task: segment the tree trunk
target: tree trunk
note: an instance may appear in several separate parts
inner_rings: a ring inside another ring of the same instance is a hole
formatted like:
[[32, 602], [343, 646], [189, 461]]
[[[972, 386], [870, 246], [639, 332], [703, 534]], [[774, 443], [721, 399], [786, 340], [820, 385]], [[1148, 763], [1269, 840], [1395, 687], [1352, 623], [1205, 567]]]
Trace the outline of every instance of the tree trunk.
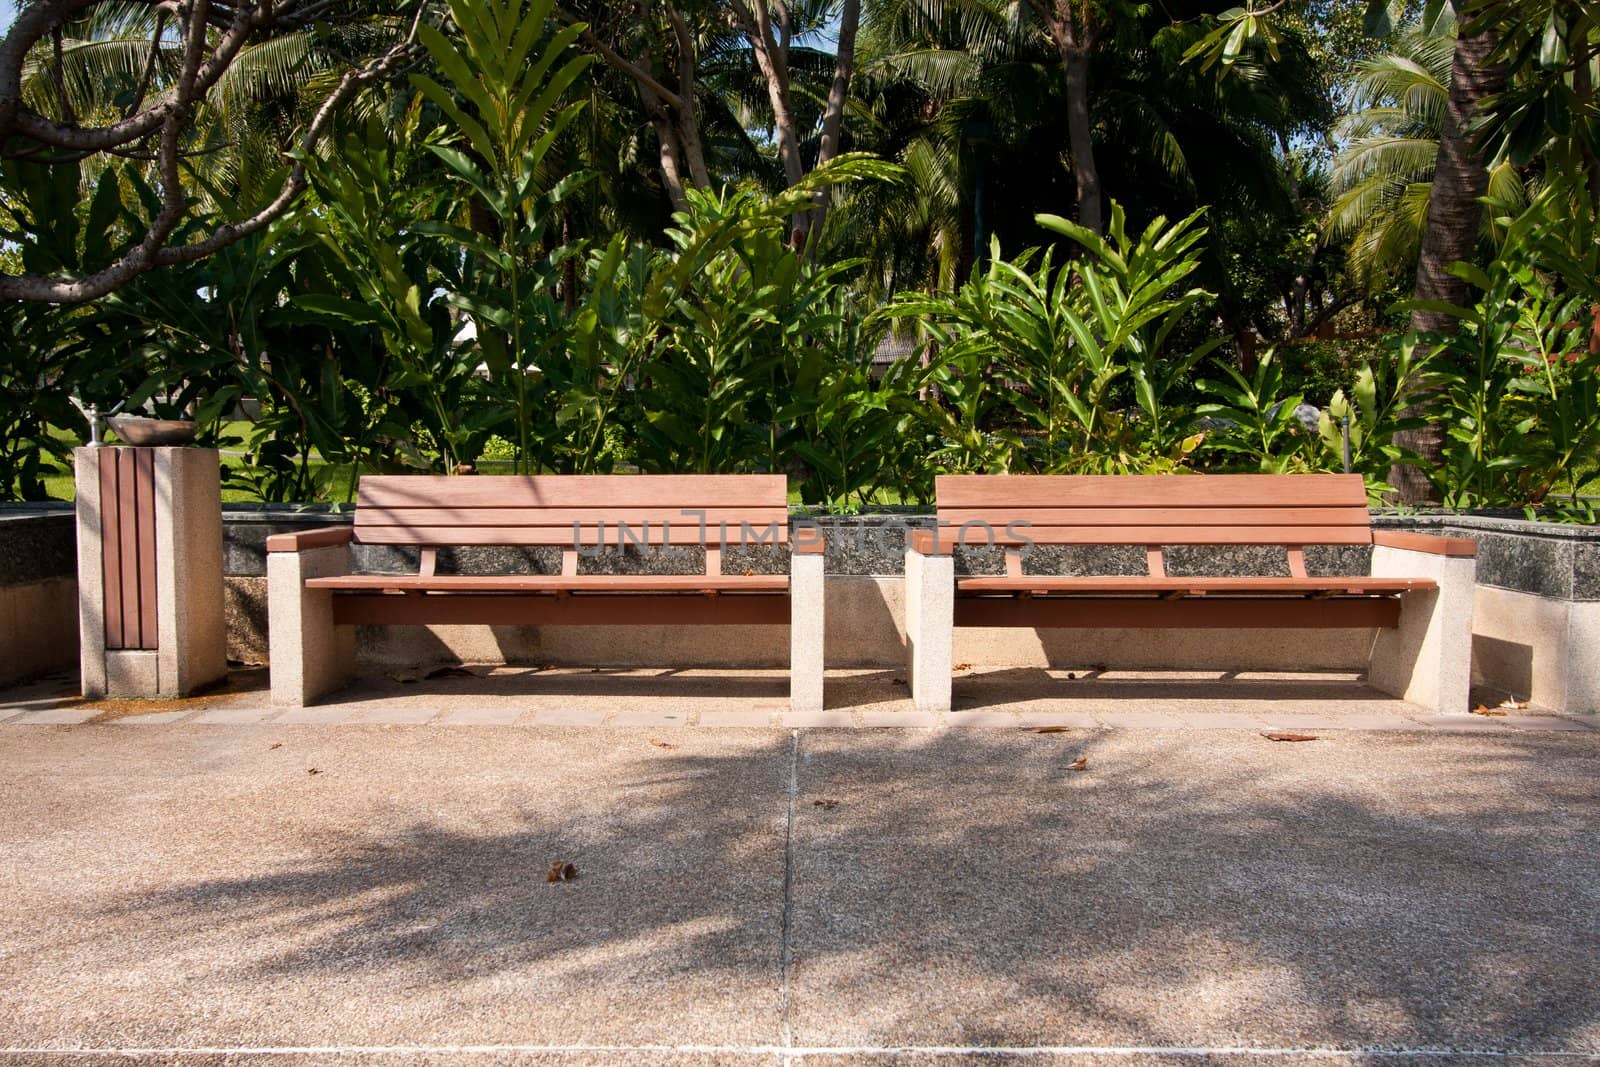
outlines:
[[[843, 116], [848, 100], [855, 60], [855, 49], [860, 20], [861, 6], [860, 0], [844, 0], [838, 36], [834, 76], [825, 108], [817, 165], [822, 166], [838, 156], [841, 148]], [[818, 206], [810, 222], [810, 228], [820, 227], [825, 218], [827, 209], [826, 193], [818, 193]]]
[[1054, 10], [1044, 9], [1041, 0], [1035, 0], [1035, 8], [1044, 15], [1062, 64], [1065, 80], [1069, 147], [1077, 191], [1077, 222], [1097, 233], [1104, 232], [1105, 217], [1103, 191], [1094, 149], [1089, 101], [1089, 64], [1093, 41], [1090, 27], [1082, 24], [1073, 8], [1074, 0], [1055, 0]]
[[[1472, 299], [1471, 285], [1448, 272], [1454, 263], [1474, 260], [1483, 220], [1482, 198], [1488, 190], [1489, 174], [1470, 127], [1487, 98], [1505, 89], [1506, 69], [1491, 62], [1498, 41], [1492, 33], [1458, 37], [1455, 47], [1447, 112], [1417, 272], [1415, 299], [1464, 304]], [[1423, 471], [1439, 467], [1446, 428], [1434, 422], [1421, 429], [1396, 434], [1396, 443], [1423, 456], [1423, 469], [1396, 465], [1389, 477], [1404, 504], [1437, 502], [1437, 493]], [[1454, 317], [1420, 309], [1412, 313], [1412, 330], [1427, 333], [1453, 333], [1458, 326]], [[1415, 410], [1428, 410], [1433, 398], [1419, 395]]]
[[675, 119], [683, 155], [692, 180], [697, 188], [708, 189], [712, 184], [705, 158], [703, 143], [700, 132], [696, 91], [696, 72], [698, 56], [696, 43], [681, 12], [674, 7], [668, 10], [678, 48], [678, 91], [680, 102], [676, 110]]
[[[647, 104], [650, 120], [658, 138], [659, 166], [664, 186], [675, 211], [687, 211], [688, 204], [679, 156], [678, 131], [663, 107], [653, 107]], [[641, 93], [648, 95], [650, 90], [641, 89]]]
[[786, 49], [774, 36], [771, 11], [767, 0], [756, 0], [748, 7], [741, 1], [734, 4], [734, 9], [742, 23], [767, 87], [770, 106], [773, 110], [776, 137], [787, 186], [797, 185], [805, 175], [800, 155], [798, 134], [791, 104], [791, 91]]

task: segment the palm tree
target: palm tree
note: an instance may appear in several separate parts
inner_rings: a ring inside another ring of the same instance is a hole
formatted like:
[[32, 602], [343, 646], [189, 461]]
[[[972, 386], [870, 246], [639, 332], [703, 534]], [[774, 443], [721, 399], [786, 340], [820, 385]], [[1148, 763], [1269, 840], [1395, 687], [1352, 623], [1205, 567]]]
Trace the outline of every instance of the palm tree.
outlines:
[[[1331, 175], [1335, 197], [1325, 225], [1330, 240], [1349, 242], [1348, 262], [1353, 281], [1368, 293], [1380, 293], [1417, 267], [1433, 199], [1433, 183], [1450, 97], [1451, 71], [1456, 49], [1455, 22], [1445, 16], [1433, 28], [1411, 27], [1399, 35], [1394, 51], [1362, 64], [1351, 86], [1352, 111], [1336, 128], [1335, 137], [1342, 144]], [[1528, 193], [1521, 170], [1503, 158], [1490, 165], [1486, 187], [1489, 198], [1514, 210], [1526, 204]], [[1480, 237], [1490, 236], [1487, 217]]]

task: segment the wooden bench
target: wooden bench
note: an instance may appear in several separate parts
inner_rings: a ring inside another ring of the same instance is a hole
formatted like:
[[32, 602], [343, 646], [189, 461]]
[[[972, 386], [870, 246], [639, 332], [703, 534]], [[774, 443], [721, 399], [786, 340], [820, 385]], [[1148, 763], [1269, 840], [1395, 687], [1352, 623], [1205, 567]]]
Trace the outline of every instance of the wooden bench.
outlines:
[[[354, 672], [354, 627], [359, 625], [783, 625], [791, 627], [791, 703], [800, 710], [821, 709], [823, 675], [823, 541], [820, 528], [803, 528], [791, 544], [784, 476], [624, 476], [368, 476], [361, 481], [353, 525], [271, 536], [267, 541], [272, 700], [278, 705], [303, 706], [349, 681]], [[437, 551], [460, 546], [555, 547], [562, 551], [559, 575], [437, 574]], [[703, 547], [703, 574], [580, 574], [581, 555], [601, 545]], [[723, 548], [763, 542], [791, 547], [791, 575], [724, 574], [721, 567]], [[352, 574], [352, 544], [407, 546], [420, 550], [416, 574]]]
[[[911, 685], [918, 708], [945, 711], [950, 706], [953, 629], [959, 627], [1112, 628], [1371, 628], [1378, 631], [1369, 666], [1370, 684], [1415, 703], [1446, 712], [1467, 710], [1475, 565], [1474, 541], [1372, 530], [1362, 478], [1342, 475], [1244, 476], [947, 476], [936, 479], [938, 529], [912, 532], [907, 549], [907, 627]], [[1180, 577], [1167, 574], [1164, 549], [1184, 545], [1265, 545], [1285, 548], [1288, 575], [1273, 577]], [[1034, 576], [1023, 573], [1023, 551], [1031, 545], [1141, 546], [1146, 556], [1146, 574], [1117, 577]], [[1311, 576], [1303, 552], [1309, 545], [1372, 545], [1371, 575], [1357, 578]], [[955, 577], [951, 551], [958, 545], [1004, 548], [1005, 576]]]

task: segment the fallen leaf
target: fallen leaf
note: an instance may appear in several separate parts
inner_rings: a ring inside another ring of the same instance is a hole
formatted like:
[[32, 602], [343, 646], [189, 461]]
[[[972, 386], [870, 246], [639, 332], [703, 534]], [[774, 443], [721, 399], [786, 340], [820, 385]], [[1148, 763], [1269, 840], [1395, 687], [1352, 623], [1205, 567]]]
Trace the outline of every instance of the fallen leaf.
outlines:
[[452, 677], [478, 677], [474, 671], [462, 666], [451, 665], [436, 668], [430, 671], [424, 677], [428, 679], [434, 679]]
[[307, 775], [316, 775], [320, 773], [319, 768], [311, 767], [307, 769]]
[[892, 685], [900, 686], [904, 686], [908, 684], [904, 678], [896, 678], [892, 679]]
[[1471, 710], [1472, 714], [1485, 717], [1505, 717], [1507, 712], [1498, 708], [1492, 709], [1486, 706], [1481, 705]]
[[1070, 765], [1071, 769], [1076, 772], [1082, 772], [1087, 770], [1087, 757], [1081, 757]]
[[747, 568], [742, 572], [744, 576], [748, 577], [750, 576], [754, 576], [754, 572], [753, 569]]
[[969, 663], [961, 663], [953, 666], [953, 672], [959, 672], [970, 671], [973, 666]]
[[277, 742], [269, 745], [269, 750], [274, 750], [283, 747], [282, 742]]
[[1066, 733], [1071, 731], [1072, 727], [1062, 726], [1044, 726], [1035, 728], [1034, 727], [1033, 732], [1041, 734], [1045, 734]]
[[1275, 742], [1304, 742], [1315, 741], [1321, 739], [1316, 735], [1285, 733], [1264, 733], [1262, 737]]
[[828, 798], [824, 798], [813, 801], [813, 806], [825, 810], [830, 810], [837, 806], [838, 801]]
[[666, 749], [673, 749], [677, 747], [676, 744], [663, 741], [655, 738], [650, 738], [650, 744], [656, 747]]
[[547, 882], [558, 882], [574, 880], [578, 874], [577, 868], [572, 863], [559, 860], [552, 864], [547, 874]]

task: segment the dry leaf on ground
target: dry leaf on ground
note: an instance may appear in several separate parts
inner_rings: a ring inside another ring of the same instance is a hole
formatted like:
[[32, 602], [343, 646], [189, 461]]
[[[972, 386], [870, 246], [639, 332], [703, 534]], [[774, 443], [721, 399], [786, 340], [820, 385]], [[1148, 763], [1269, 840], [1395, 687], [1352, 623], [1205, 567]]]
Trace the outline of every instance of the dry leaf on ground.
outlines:
[[1315, 735], [1288, 733], [1264, 733], [1262, 737], [1275, 742], [1306, 742], [1320, 740], [1319, 736]]
[[1480, 705], [1472, 709], [1472, 714], [1485, 717], [1505, 717], [1507, 712], [1498, 708], [1490, 708], [1484, 705]]
[[653, 746], [665, 749], [673, 749], [677, 747], [676, 744], [660, 740], [655, 738], [651, 738], [649, 743]]
[[319, 769], [315, 767], [308, 767], [306, 773], [309, 775], [316, 775], [321, 773]]
[[957, 673], [961, 672], [970, 671], [973, 666], [969, 663], [960, 663], [953, 666], [952, 670]]
[[1047, 734], [1066, 733], [1071, 731], [1072, 727], [1062, 726], [1045, 726], [1034, 728], [1032, 732], [1040, 734]]
[[1086, 771], [1088, 762], [1086, 757], [1081, 757], [1070, 765], [1072, 770], [1076, 772], [1081, 772]]
[[837, 806], [838, 801], [830, 798], [823, 798], [814, 801], [812, 806], [825, 810], [830, 810]]
[[577, 868], [572, 863], [563, 861], [556, 861], [551, 866], [547, 874], [547, 881], [551, 883], [574, 880], [578, 874]]

